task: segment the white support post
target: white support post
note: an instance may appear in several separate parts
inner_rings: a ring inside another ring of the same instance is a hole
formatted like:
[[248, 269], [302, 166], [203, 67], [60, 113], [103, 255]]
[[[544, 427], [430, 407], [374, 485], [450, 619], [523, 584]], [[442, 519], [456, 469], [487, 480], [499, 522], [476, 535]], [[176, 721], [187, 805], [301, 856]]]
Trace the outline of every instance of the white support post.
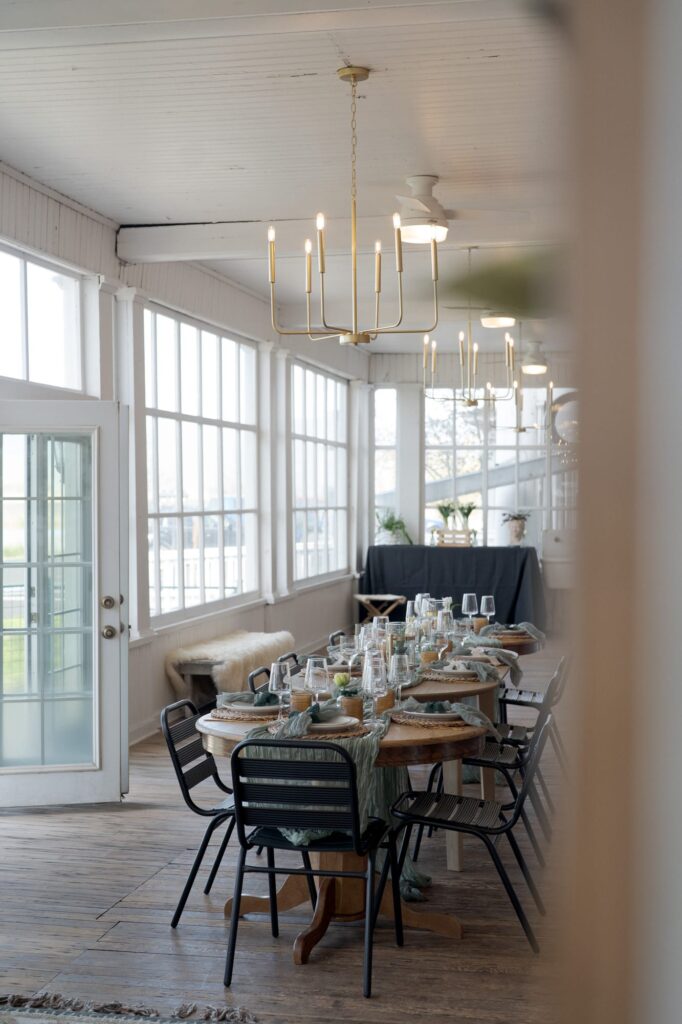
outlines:
[[130, 584], [128, 620], [131, 624], [134, 638], [150, 635], [147, 523], [147, 487], [144, 358], [144, 307], [142, 299], [134, 289], [126, 288], [116, 292], [116, 340], [119, 400], [129, 408], [129, 496]]
[[273, 436], [273, 386], [272, 355], [273, 343], [268, 341], [259, 342], [258, 377], [258, 406], [259, 486], [260, 586], [264, 599], [270, 604], [274, 603], [274, 586], [276, 579], [275, 551], [278, 547], [275, 522], [279, 511], [277, 507], [277, 493], [271, 482], [275, 477], [278, 458]]
[[361, 380], [351, 380], [349, 386], [349, 428], [348, 451], [349, 491], [349, 565], [352, 573], [361, 573], [365, 555], [370, 541], [370, 515], [372, 500], [369, 484], [370, 438], [370, 386]]
[[423, 389], [419, 383], [402, 383], [397, 385], [397, 426], [396, 485], [397, 505], [396, 512], [404, 519], [408, 532], [415, 543], [422, 543], [424, 533], [424, 406]]
[[293, 547], [294, 541], [292, 517], [291, 450], [291, 370], [290, 353], [286, 348], [276, 347], [274, 351], [275, 358], [274, 371], [274, 417], [271, 426], [273, 433], [273, 461], [271, 477], [275, 559], [274, 566], [274, 595], [276, 599], [286, 597], [291, 593], [293, 577]]

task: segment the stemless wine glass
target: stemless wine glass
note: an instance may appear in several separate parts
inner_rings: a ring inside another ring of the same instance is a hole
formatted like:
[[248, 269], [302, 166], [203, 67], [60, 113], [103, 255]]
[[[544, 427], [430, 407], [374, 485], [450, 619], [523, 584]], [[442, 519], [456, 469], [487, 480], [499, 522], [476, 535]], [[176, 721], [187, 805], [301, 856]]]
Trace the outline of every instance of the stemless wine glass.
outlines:
[[406, 603], [405, 620], [406, 624], [413, 622], [415, 619], [417, 614], [416, 607], [416, 601], [412, 600], [408, 600]]
[[276, 662], [271, 665], [270, 675], [268, 687], [269, 691], [277, 695], [279, 703], [278, 720], [282, 720], [285, 700], [291, 693], [291, 679], [289, 663], [284, 663]]
[[437, 623], [437, 631], [441, 633], [448, 634], [452, 632], [454, 628], [454, 622], [452, 613], [450, 609], [443, 609], [438, 612]]
[[362, 688], [365, 693], [372, 701], [372, 720], [377, 720], [376, 705], [376, 699], [387, 692], [387, 683], [385, 663], [382, 655], [376, 651], [370, 651], [366, 653], [363, 669]]
[[486, 617], [489, 625], [491, 619], [495, 614], [495, 603], [493, 595], [483, 595], [481, 601], [481, 605], [480, 609], [481, 615]]
[[462, 601], [462, 613], [469, 616], [469, 629], [473, 630], [473, 617], [478, 611], [478, 605], [477, 598], [475, 593], [464, 593]]
[[430, 593], [417, 593], [415, 600], [415, 607], [417, 616], [423, 616], [425, 613], [425, 603], [430, 597]]
[[408, 654], [393, 654], [390, 663], [388, 682], [392, 689], [396, 691], [398, 705], [401, 703], [402, 695], [402, 687], [408, 684], [411, 677]]
[[383, 636], [389, 623], [389, 616], [385, 615], [378, 615], [373, 617], [373, 629], [376, 637], [380, 637]]
[[320, 693], [329, 689], [329, 679], [327, 658], [322, 657], [309, 657], [306, 664], [304, 684], [305, 688], [313, 693], [316, 702], [319, 703], [319, 699]]

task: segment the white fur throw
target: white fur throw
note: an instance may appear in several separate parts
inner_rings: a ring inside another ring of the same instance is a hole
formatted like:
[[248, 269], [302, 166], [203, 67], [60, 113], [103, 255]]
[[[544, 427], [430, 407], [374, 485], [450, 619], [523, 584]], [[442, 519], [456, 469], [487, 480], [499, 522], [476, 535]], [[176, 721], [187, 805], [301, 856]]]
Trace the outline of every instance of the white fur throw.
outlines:
[[238, 692], [246, 687], [249, 673], [262, 665], [270, 666], [279, 656], [294, 649], [295, 639], [289, 632], [259, 633], [240, 630], [223, 637], [174, 650], [167, 655], [165, 661], [166, 674], [174, 689], [181, 697], [187, 696], [187, 686], [184, 679], [177, 670], [177, 666], [190, 661], [213, 661], [211, 675], [219, 692]]

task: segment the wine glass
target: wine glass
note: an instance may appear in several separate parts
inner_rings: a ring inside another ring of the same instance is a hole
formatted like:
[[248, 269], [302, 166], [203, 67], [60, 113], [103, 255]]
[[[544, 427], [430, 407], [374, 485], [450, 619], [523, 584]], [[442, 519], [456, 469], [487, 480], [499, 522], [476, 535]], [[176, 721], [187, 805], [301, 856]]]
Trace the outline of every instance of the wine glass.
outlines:
[[401, 704], [401, 699], [402, 687], [408, 683], [411, 677], [410, 672], [409, 658], [407, 654], [393, 654], [390, 663], [388, 682], [392, 689], [396, 690], [398, 704]]
[[415, 600], [415, 607], [418, 618], [425, 614], [425, 603], [430, 597], [430, 593], [417, 593]]
[[481, 607], [480, 609], [481, 615], [486, 616], [489, 626], [491, 618], [495, 615], [495, 603], [493, 595], [483, 595], [481, 601]]
[[475, 593], [464, 593], [462, 601], [462, 613], [469, 616], [469, 627], [470, 631], [473, 630], [473, 617], [478, 611], [478, 605], [477, 598]]
[[279, 702], [278, 716], [278, 720], [283, 719], [283, 711], [285, 700], [291, 693], [291, 679], [289, 663], [276, 662], [271, 665], [270, 676], [268, 686], [269, 692], [276, 694]]
[[373, 629], [374, 633], [377, 638], [381, 637], [385, 634], [389, 621], [389, 616], [385, 615], [378, 615], [373, 617]]
[[385, 664], [383, 657], [378, 651], [370, 651], [366, 654], [363, 668], [362, 687], [364, 692], [372, 701], [373, 710], [372, 719], [376, 721], [376, 698], [383, 695], [387, 692], [387, 684]]
[[446, 635], [452, 633], [454, 628], [454, 622], [452, 613], [450, 609], [443, 609], [438, 612], [437, 623], [437, 631]]
[[328, 689], [329, 685], [328, 663], [326, 658], [322, 657], [309, 657], [306, 664], [304, 684], [306, 689], [310, 691], [314, 694], [315, 702], [319, 704], [319, 697], [320, 693]]
[[414, 621], [416, 617], [416, 601], [412, 600], [408, 600], [406, 604], [405, 619], [405, 623], [408, 624]]

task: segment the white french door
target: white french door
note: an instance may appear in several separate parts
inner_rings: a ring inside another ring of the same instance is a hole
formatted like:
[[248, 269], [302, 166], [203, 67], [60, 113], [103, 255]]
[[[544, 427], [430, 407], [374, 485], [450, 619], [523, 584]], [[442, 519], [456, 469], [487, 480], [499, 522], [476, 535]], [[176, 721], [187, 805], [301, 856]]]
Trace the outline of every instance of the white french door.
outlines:
[[0, 670], [0, 806], [27, 806], [117, 801], [127, 788], [127, 518], [127, 411], [111, 401], [0, 401], [0, 596], [2, 623]]

